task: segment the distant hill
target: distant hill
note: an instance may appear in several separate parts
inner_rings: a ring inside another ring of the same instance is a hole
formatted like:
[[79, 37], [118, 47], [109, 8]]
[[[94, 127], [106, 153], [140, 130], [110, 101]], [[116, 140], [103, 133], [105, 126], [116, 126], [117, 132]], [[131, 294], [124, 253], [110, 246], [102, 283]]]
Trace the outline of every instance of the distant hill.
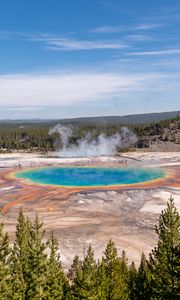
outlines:
[[68, 123], [99, 123], [104, 124], [102, 123], [118, 124], [116, 123], [125, 124], [132, 124], [143, 123], [148, 122], [157, 121], [174, 118], [175, 117], [178, 115], [180, 115], [180, 111], [173, 111], [171, 112], [152, 113], [144, 114], [125, 115], [123, 116], [108, 116], [90, 117], [82, 118], [68, 119], [60, 120], [63, 122]]
[[67, 119], [40, 119], [18, 120], [0, 120], [0, 123], [17, 124], [37, 124], [41, 123], [42, 124], [46, 123], [51, 124], [62, 123], [66, 124], [70, 123], [77, 124], [89, 123], [96, 124], [107, 124], [105, 123], [114, 124], [134, 124], [150, 122], [157, 121], [174, 118], [178, 115], [180, 115], [180, 111], [172, 111], [170, 112], [151, 113], [143, 114], [126, 115], [122, 116], [110, 116], [88, 117], [75, 118]]

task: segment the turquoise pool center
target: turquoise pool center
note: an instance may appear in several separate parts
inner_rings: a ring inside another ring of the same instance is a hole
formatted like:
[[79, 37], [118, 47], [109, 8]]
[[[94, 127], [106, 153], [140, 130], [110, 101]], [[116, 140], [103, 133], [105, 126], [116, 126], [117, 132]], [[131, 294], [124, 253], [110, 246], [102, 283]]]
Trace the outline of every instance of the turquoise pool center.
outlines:
[[103, 167], [46, 167], [42, 168], [31, 169], [20, 171], [15, 174], [16, 178], [22, 178], [27, 180], [38, 184], [51, 185], [61, 186], [66, 187], [92, 187], [124, 185], [142, 183], [162, 178], [166, 176], [165, 170], [160, 168], [117, 168], [109, 167], [111, 168]]

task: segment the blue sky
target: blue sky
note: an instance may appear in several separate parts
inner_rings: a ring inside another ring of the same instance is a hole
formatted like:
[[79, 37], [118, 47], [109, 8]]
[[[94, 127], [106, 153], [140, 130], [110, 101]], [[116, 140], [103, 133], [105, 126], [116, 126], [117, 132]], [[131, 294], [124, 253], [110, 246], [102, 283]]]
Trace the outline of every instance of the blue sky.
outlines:
[[0, 118], [65, 118], [85, 116], [110, 115], [119, 115], [139, 113], [179, 110], [180, 86], [180, 1], [153, 0], [149, 1], [133, 0], [90, 0], [33, 0], [29, 1], [17, 0], [0, 1]]

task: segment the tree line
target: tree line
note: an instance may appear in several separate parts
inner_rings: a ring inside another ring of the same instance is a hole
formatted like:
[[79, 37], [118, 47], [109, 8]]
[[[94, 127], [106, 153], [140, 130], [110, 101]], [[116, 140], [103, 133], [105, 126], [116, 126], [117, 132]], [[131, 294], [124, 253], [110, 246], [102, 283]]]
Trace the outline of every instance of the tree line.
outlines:
[[147, 259], [143, 253], [138, 268], [133, 261], [129, 266], [125, 251], [119, 256], [114, 242], [110, 239], [103, 254], [102, 259], [96, 260], [90, 244], [83, 260], [76, 255], [69, 270], [66, 274], [63, 269], [59, 252], [59, 246], [57, 240], [52, 231], [48, 240], [44, 240], [45, 233], [43, 226], [37, 215], [34, 222], [24, 216], [22, 209], [19, 213], [16, 228], [15, 240], [11, 248], [9, 234], [3, 231], [3, 225], [0, 226], [0, 299], [5, 300], [29, 300], [80, 299], [99, 300], [97, 299], [132, 300], [176, 300], [180, 299], [180, 218], [172, 197], [167, 201], [167, 207], [160, 213], [158, 224], [154, 227], [158, 237], [157, 246], [151, 252]]
[[[52, 122], [49, 121], [42, 123], [0, 123], [0, 151], [4, 151], [5, 148], [7, 151], [18, 150], [39, 151], [45, 153], [49, 151], [54, 151], [61, 147], [61, 142], [58, 134], [56, 133], [49, 135], [49, 129], [55, 126], [59, 122], [57, 121]], [[144, 144], [144, 140], [150, 139], [154, 136], [158, 136], [158, 140], [166, 140], [167, 136], [164, 134], [164, 130], [167, 129], [169, 130], [174, 124], [174, 133], [171, 134], [171, 139], [175, 141], [174, 134], [177, 130], [180, 130], [180, 117], [178, 116], [174, 118], [157, 122], [150, 122], [135, 124], [126, 124], [126, 125], [118, 123], [116, 124], [107, 123], [103, 124], [99, 123], [84, 123], [78, 122], [71, 124], [64, 124], [67, 125], [72, 125], [73, 129], [73, 134], [70, 140], [70, 144], [76, 144], [78, 140], [84, 138], [88, 133], [92, 136], [92, 140], [96, 138], [102, 133], [108, 136], [110, 136], [118, 132], [120, 132], [122, 127], [125, 126], [132, 130], [139, 138], [139, 142], [136, 146], [141, 148]]]

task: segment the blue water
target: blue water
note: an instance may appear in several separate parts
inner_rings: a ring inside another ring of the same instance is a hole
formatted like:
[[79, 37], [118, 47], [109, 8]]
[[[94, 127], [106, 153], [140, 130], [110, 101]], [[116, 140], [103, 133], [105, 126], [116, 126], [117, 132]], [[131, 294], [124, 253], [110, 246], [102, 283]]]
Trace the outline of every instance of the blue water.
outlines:
[[105, 168], [97, 167], [93, 168], [87, 167], [49, 167], [45, 168], [34, 169], [17, 172], [16, 175], [17, 178], [24, 178], [36, 183], [45, 184], [57, 185], [62, 186], [86, 187], [107, 186], [125, 184], [132, 184], [144, 182], [160, 178], [165, 177], [165, 172], [163, 169], [133, 168]]

